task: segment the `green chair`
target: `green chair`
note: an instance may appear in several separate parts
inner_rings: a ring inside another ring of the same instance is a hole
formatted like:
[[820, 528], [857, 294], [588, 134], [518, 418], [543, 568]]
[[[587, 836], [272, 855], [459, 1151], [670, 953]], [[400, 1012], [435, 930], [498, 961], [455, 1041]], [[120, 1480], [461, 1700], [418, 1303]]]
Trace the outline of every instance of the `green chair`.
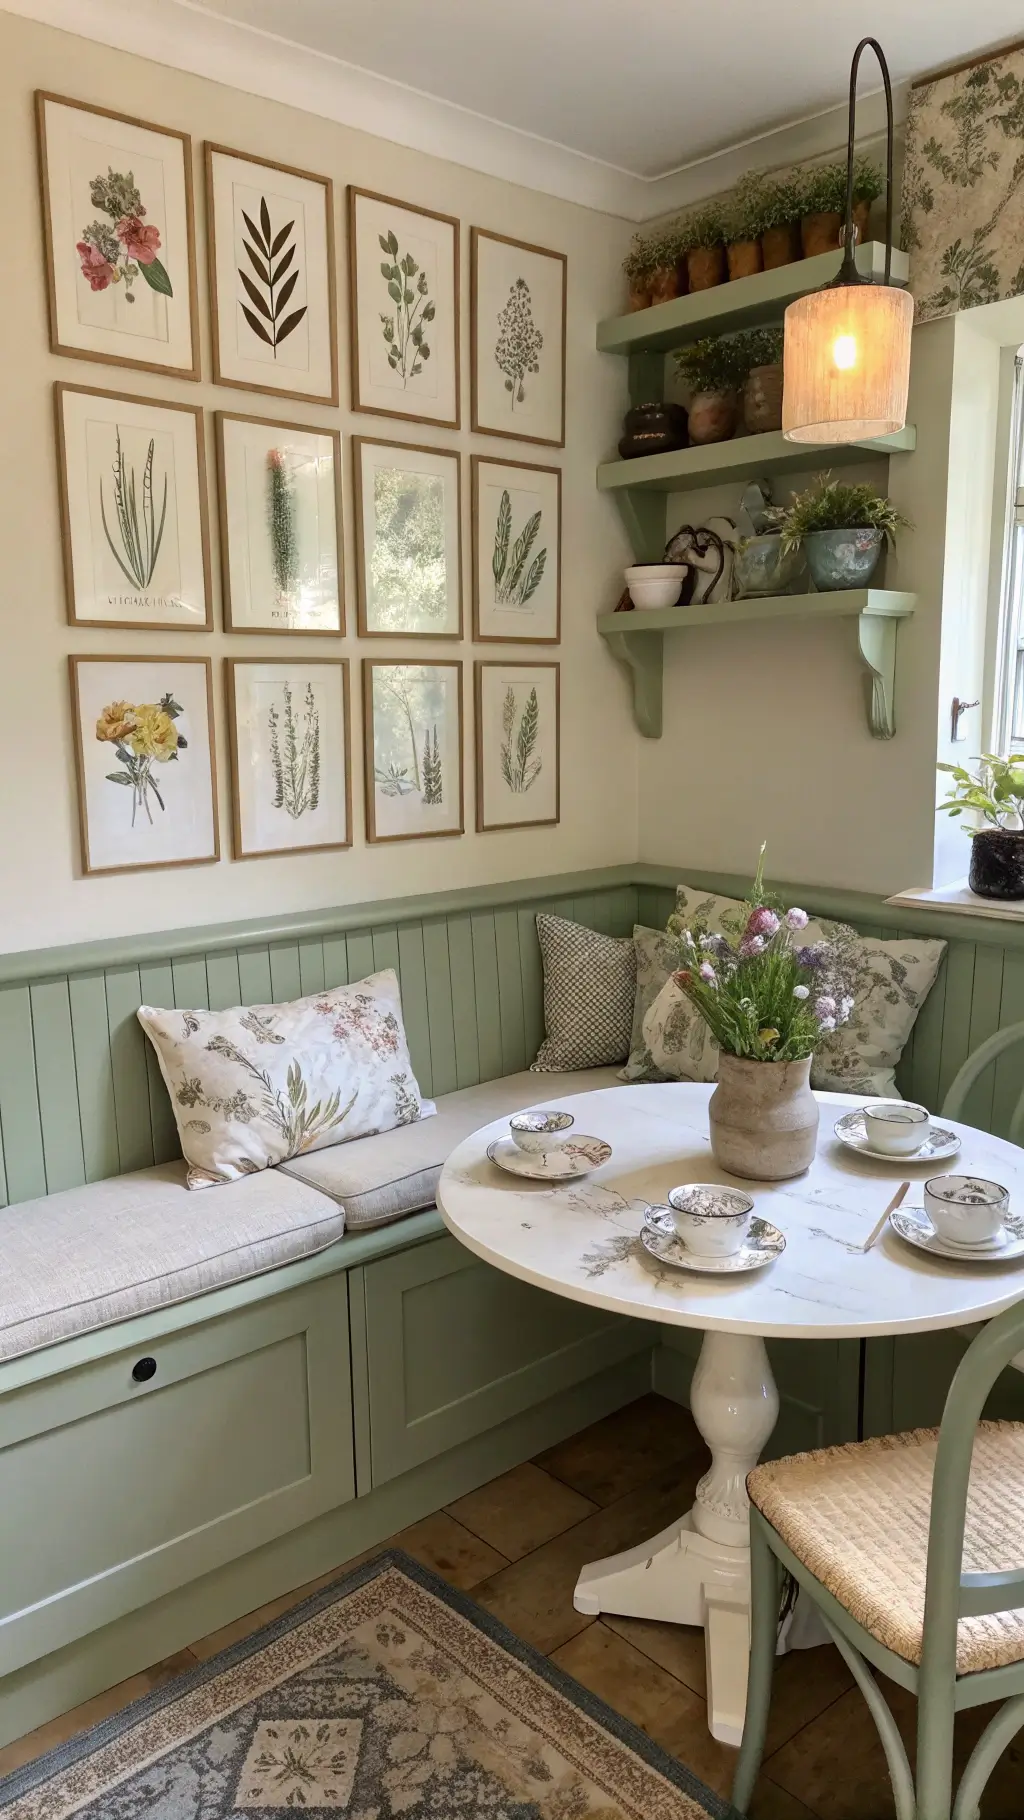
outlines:
[[[962, 1120], [969, 1092], [985, 1069], [1005, 1052], [1024, 1042], [1024, 1023], [1018, 1023], [998, 1031], [980, 1045], [967, 1059], [958, 1071], [945, 1096], [940, 1116]], [[1024, 1141], [1024, 1091], [1022, 1091], [1011, 1119], [1008, 1134], [1010, 1141], [1021, 1146]]]
[[[747, 1478], [751, 1507], [752, 1638], [745, 1726], [731, 1800], [745, 1815], [761, 1764], [769, 1709], [783, 1568], [811, 1598], [867, 1700], [886, 1754], [898, 1820], [978, 1820], [980, 1798], [999, 1756], [1024, 1723], [1024, 1424], [980, 1421], [985, 1401], [997, 1377], [1024, 1344], [1024, 1300], [990, 1321], [969, 1347], [950, 1387], [940, 1428], [848, 1444], [760, 1465]], [[954, 1713], [999, 1698], [1005, 1701], [975, 1746], [953, 1800], [952, 1773]], [[899, 1732], [871, 1668], [916, 1694], [918, 1700], [916, 1785]]]

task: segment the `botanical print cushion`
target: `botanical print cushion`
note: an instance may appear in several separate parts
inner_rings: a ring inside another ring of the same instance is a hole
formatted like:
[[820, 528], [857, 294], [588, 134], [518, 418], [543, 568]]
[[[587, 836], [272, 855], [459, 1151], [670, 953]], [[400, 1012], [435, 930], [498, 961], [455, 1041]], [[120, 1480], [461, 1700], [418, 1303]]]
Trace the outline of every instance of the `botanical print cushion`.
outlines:
[[411, 1065], [402, 1018], [398, 979], [390, 968], [357, 983], [284, 1004], [233, 1008], [221, 1011], [139, 1008], [138, 1018], [153, 1045], [173, 1106], [191, 1189], [232, 1181], [306, 1152], [408, 1124], [436, 1110], [422, 1098]]
[[[803, 935], [807, 946], [826, 939], [838, 949], [838, 976], [828, 982], [855, 998], [849, 1023], [821, 1036], [812, 1061], [811, 1083], [816, 1089], [898, 1097], [894, 1071], [939, 968], [946, 943], [914, 937], [887, 941], [859, 935], [842, 923], [812, 919]], [[643, 1037], [655, 1068], [671, 1077], [710, 1082], [717, 1074], [717, 1049], [695, 1009], [667, 975], [642, 1020]], [[684, 884], [677, 889], [677, 914], [713, 933], [738, 934], [746, 917], [741, 901], [699, 891]]]
[[536, 921], [544, 968], [544, 1009], [546, 1037], [531, 1068], [538, 1072], [557, 1072], [609, 1065], [624, 1060], [629, 1051], [635, 994], [636, 962], [633, 938], [614, 938], [553, 915], [539, 914]]
[[678, 946], [663, 932], [635, 924], [633, 935], [636, 964], [636, 983], [629, 1057], [620, 1074], [621, 1080], [635, 1082], [658, 1082], [669, 1077], [657, 1065], [644, 1037], [643, 1028], [645, 1016], [672, 972], [678, 965]]

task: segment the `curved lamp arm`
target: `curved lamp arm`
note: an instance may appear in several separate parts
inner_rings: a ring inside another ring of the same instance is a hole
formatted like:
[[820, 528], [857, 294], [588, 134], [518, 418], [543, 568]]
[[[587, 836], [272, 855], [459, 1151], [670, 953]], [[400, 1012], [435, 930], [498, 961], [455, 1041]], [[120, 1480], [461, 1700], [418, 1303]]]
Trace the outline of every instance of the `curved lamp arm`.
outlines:
[[886, 104], [887, 137], [886, 156], [886, 240], [884, 284], [891, 284], [891, 268], [893, 205], [893, 149], [894, 129], [891, 81], [887, 63], [880, 44], [876, 38], [868, 36], [860, 41], [855, 50], [851, 67], [849, 100], [844, 257], [840, 271], [835, 281], [836, 285], [866, 282], [857, 270], [854, 252], [853, 202], [857, 79], [861, 57], [867, 47], [874, 51], [881, 71]]

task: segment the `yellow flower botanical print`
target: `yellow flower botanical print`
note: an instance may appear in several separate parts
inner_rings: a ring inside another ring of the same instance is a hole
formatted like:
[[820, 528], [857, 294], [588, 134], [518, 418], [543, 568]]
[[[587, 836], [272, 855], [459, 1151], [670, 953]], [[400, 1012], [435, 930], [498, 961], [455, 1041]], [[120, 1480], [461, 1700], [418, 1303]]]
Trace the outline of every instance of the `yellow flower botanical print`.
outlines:
[[153, 796], [162, 812], [165, 808], [164, 800], [152, 774], [152, 764], [177, 760], [179, 752], [187, 747], [187, 743], [174, 724], [184, 711], [169, 692], [157, 703], [132, 704], [118, 700], [108, 704], [97, 719], [95, 732], [97, 741], [114, 744], [116, 756], [122, 769], [106, 774], [107, 781], [132, 790], [131, 824], [134, 828], [139, 808], [143, 809], [151, 825], [153, 820], [149, 798]]
[[127, 742], [136, 756], [153, 758], [162, 763], [176, 757], [179, 739], [172, 717], [161, 707], [151, 704], [144, 704], [134, 708], [134, 724], [129, 733]]
[[108, 705], [103, 711], [96, 724], [96, 737], [97, 741], [114, 742], [123, 740], [132, 730], [136, 710], [127, 702], [116, 701]]

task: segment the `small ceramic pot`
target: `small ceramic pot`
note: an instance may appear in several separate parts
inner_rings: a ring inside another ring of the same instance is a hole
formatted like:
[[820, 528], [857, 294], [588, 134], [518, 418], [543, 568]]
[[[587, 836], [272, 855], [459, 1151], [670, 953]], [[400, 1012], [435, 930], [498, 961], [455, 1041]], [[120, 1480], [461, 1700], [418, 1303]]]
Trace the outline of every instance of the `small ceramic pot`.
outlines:
[[676, 263], [656, 268], [651, 274], [649, 280], [649, 292], [652, 305], [671, 300], [679, 295], [679, 280]]
[[743, 387], [743, 415], [746, 428], [750, 433], [761, 433], [778, 430], [782, 428], [783, 368], [781, 362], [752, 368]]
[[685, 564], [645, 564], [631, 566], [624, 571], [625, 578], [634, 607], [641, 611], [671, 607], [677, 603], [687, 571]]
[[716, 1257], [733, 1255], [740, 1250], [747, 1235], [754, 1203], [750, 1196], [738, 1190], [715, 1184], [687, 1184], [670, 1189], [667, 1198], [678, 1237], [688, 1250], [699, 1256]]
[[687, 412], [677, 403], [650, 402], [635, 406], [627, 412], [624, 422], [624, 434], [618, 445], [618, 452], [623, 459], [631, 459], [646, 455], [672, 451], [687, 446]]
[[650, 277], [647, 273], [629, 280], [628, 293], [628, 304], [630, 312], [646, 308], [651, 306]]
[[719, 1165], [731, 1174], [750, 1180], [786, 1180], [806, 1172], [815, 1155], [819, 1117], [818, 1104], [809, 1084], [811, 1057], [796, 1061], [760, 1062], [723, 1053], [719, 1055], [717, 1084], [709, 1102], [711, 1151]]
[[738, 420], [738, 399], [733, 391], [697, 392], [690, 398], [688, 428], [690, 443], [703, 446], [730, 439], [735, 433]]
[[843, 215], [837, 211], [819, 211], [803, 216], [800, 225], [801, 244], [804, 257], [812, 257], [835, 250], [841, 245], [843, 233]]
[[915, 1103], [899, 1101], [879, 1101], [865, 1105], [863, 1109], [866, 1135], [871, 1148], [895, 1156], [911, 1156], [921, 1148], [929, 1134], [931, 1122], [927, 1109]]
[[783, 553], [781, 533], [766, 533], [738, 541], [734, 557], [733, 578], [737, 599], [784, 595], [800, 591], [800, 583], [806, 578], [806, 562], [801, 547]]
[[940, 1236], [957, 1244], [968, 1245], [984, 1245], [999, 1233], [1009, 1205], [1008, 1189], [999, 1184], [983, 1178], [963, 1175], [946, 1175], [932, 1178], [924, 1183], [923, 1196], [925, 1211]]
[[567, 1140], [575, 1118], [566, 1112], [530, 1110], [512, 1115], [509, 1121], [510, 1133], [517, 1146], [527, 1154], [542, 1154], [560, 1149]]
[[762, 250], [760, 240], [754, 239], [728, 243], [726, 249], [729, 281], [754, 275], [764, 269]]
[[762, 256], [764, 269], [774, 269], [802, 258], [801, 232], [799, 221], [788, 223], [774, 226], [765, 230], [761, 237]]
[[723, 243], [715, 246], [690, 249], [686, 256], [689, 291], [693, 292], [713, 288], [725, 281], [727, 274], [726, 252]]
[[883, 545], [883, 534], [878, 528], [812, 531], [803, 540], [809, 568], [816, 588], [820, 591], [833, 591], [867, 587], [878, 564]]
[[971, 891], [982, 897], [1010, 901], [1024, 899], [1024, 832], [991, 828], [974, 833], [971, 842], [972, 849], [968, 884]]

